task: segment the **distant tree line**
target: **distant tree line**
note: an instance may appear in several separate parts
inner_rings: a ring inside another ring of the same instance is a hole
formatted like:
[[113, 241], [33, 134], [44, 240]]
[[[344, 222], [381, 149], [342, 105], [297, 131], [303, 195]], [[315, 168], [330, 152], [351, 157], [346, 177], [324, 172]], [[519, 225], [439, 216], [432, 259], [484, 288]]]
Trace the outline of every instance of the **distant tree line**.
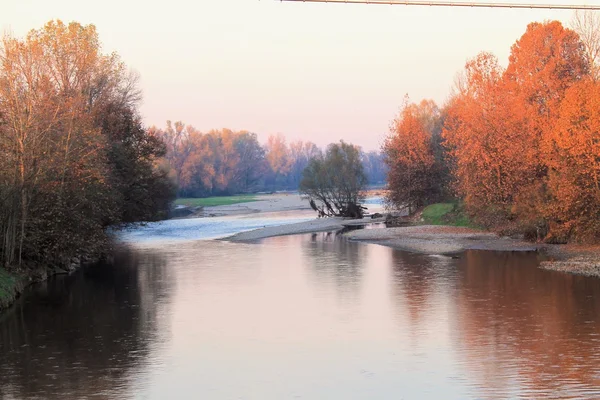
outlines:
[[[167, 151], [163, 167], [170, 172], [172, 179], [177, 183], [179, 197], [201, 197], [263, 191], [288, 190], [298, 190], [303, 172], [312, 159], [319, 159], [324, 153], [315, 143], [300, 140], [288, 143], [282, 134], [270, 135], [264, 146], [260, 144], [256, 134], [246, 131], [233, 131], [228, 129], [214, 130], [204, 133], [182, 122], [167, 121], [166, 128], [151, 127], [152, 137], [160, 137], [165, 144]], [[385, 183], [386, 167], [379, 152], [364, 152], [360, 151], [360, 161], [364, 167], [369, 183]]]
[[438, 108], [431, 100], [415, 104], [407, 101], [392, 125], [391, 132], [382, 149], [390, 170], [388, 177], [390, 191], [388, 200], [397, 206], [408, 206], [412, 212], [422, 206], [445, 199], [458, 198], [477, 224], [505, 233], [522, 232], [533, 239], [555, 242], [600, 240], [600, 87], [598, 61], [600, 42], [597, 38], [598, 19], [590, 14], [576, 16], [575, 30], [564, 28], [560, 22], [531, 23], [521, 38], [512, 46], [508, 66], [504, 69], [493, 54], [482, 53], [467, 62], [464, 72], [458, 77], [454, 93], [443, 108]]
[[165, 216], [174, 194], [174, 188], [165, 171], [156, 164], [167, 150], [161, 140], [144, 129], [137, 108], [140, 97], [135, 74], [130, 73], [116, 54], [103, 54], [95, 26], [52, 21], [40, 29], [31, 31], [22, 39], [5, 34], [0, 45], [0, 260], [2, 267], [25, 267], [36, 264], [59, 266], [69, 263], [73, 257], [100, 250], [107, 241], [106, 227], [130, 222], [156, 220]]

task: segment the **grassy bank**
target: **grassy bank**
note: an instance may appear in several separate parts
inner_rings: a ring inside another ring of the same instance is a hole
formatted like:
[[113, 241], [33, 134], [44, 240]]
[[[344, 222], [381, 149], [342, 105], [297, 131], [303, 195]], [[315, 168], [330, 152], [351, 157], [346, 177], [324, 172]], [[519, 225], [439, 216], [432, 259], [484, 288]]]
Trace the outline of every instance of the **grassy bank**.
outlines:
[[219, 206], [228, 205], [251, 202], [258, 200], [256, 196], [252, 195], [238, 195], [236, 196], [224, 196], [201, 198], [178, 198], [175, 202], [176, 205], [183, 205], [193, 207], [197, 207], [201, 206], [204, 207]]
[[1, 310], [9, 306], [14, 300], [18, 294], [20, 289], [21, 283], [20, 279], [16, 276], [11, 274], [4, 269], [0, 267], [0, 310]]
[[436, 203], [427, 207], [422, 211], [421, 218], [423, 223], [429, 225], [443, 225], [474, 228], [476, 227], [471, 221], [461, 205], [457, 203]]

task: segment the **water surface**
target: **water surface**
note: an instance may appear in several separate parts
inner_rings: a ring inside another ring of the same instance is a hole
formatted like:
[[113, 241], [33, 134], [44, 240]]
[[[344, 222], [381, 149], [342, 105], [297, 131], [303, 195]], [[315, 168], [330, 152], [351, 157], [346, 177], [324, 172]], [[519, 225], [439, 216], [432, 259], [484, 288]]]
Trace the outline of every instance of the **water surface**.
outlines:
[[347, 242], [332, 233], [271, 238], [254, 245], [213, 241], [144, 241], [117, 254], [113, 264], [94, 266], [35, 287], [0, 319], [0, 398], [278, 399], [337, 399], [600, 398], [600, 280], [538, 270], [536, 254], [469, 251], [459, 259], [411, 254], [378, 246]]
[[240, 215], [217, 217], [206, 217], [175, 219], [147, 223], [143, 225], [135, 225], [129, 228], [115, 232], [119, 241], [125, 243], [139, 244], [143, 242], [158, 242], [163, 245], [169, 242], [175, 242], [224, 238], [242, 232], [271, 226], [275, 226], [312, 220], [316, 213], [312, 210], [298, 211], [300, 210], [288, 211], [244, 214]]

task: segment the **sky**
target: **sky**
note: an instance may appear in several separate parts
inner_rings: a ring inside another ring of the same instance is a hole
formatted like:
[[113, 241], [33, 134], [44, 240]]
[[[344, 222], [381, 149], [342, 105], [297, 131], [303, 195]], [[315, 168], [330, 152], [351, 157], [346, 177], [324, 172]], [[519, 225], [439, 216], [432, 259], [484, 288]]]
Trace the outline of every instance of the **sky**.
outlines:
[[[372, 151], [379, 148], [407, 93], [411, 100], [432, 99], [441, 105], [447, 100], [457, 73], [463, 69], [466, 61], [484, 50], [496, 54], [503, 65], [507, 64], [511, 45], [522, 35], [530, 22], [556, 19], [568, 26], [573, 16], [573, 11], [340, 4], [290, 3], [273, 0], [106, 0], [100, 1], [66, 0], [2, 0], [0, 7], [0, 30], [20, 36], [52, 19], [96, 25], [105, 52], [117, 52], [128, 66], [140, 74], [144, 99], [140, 111], [147, 125], [165, 126], [166, 120], [182, 121], [202, 131], [223, 128], [256, 132], [262, 142], [271, 134], [282, 133], [290, 140], [310, 140], [321, 146], [342, 139]], [[568, 1], [522, 0], [528, 3], [572, 3]], [[574, 0], [578, 4], [599, 5], [600, 1]]]

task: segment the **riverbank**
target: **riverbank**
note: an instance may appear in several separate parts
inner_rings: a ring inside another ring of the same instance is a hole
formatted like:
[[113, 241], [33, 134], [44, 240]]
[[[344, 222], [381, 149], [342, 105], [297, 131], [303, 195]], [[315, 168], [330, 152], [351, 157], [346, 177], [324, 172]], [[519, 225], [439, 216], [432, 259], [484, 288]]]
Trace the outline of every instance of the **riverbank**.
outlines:
[[587, 246], [568, 244], [564, 245], [532, 243], [506, 237], [501, 237], [494, 233], [463, 227], [436, 225], [422, 225], [393, 228], [354, 231], [344, 234], [349, 240], [382, 245], [406, 251], [424, 254], [452, 255], [468, 250], [511, 251], [537, 251], [546, 259], [540, 262], [540, 268], [580, 275], [600, 277], [600, 245]]
[[[600, 246], [554, 245], [533, 243], [506, 237], [502, 237], [494, 233], [471, 228], [440, 225], [414, 225], [401, 227], [352, 230], [344, 233], [344, 237], [351, 241], [381, 245], [409, 252], [424, 254], [453, 256], [467, 250], [478, 250], [519, 252], [530, 251], [540, 252], [546, 260], [540, 262], [540, 268], [582, 275], [600, 277]], [[350, 227], [384, 222], [384, 219], [345, 220], [341, 218], [324, 218], [305, 222], [262, 228], [237, 234], [223, 239], [234, 242], [252, 242], [271, 237], [288, 235], [312, 233], [327, 231], [337, 231]]]
[[541, 262], [540, 267], [544, 269], [571, 273], [579, 275], [600, 277], [600, 245], [587, 246], [579, 245], [548, 245], [544, 249], [550, 260]]
[[[387, 228], [359, 229], [349, 231], [343, 234], [348, 240], [382, 245], [405, 251], [426, 254], [450, 255], [471, 249], [501, 251], [538, 251], [542, 246], [510, 238], [500, 237], [496, 234], [465, 227], [458, 227], [438, 225], [415, 225], [410, 226]], [[261, 228], [250, 231], [238, 233], [222, 240], [237, 242], [249, 242], [279, 236], [341, 230], [345, 228], [385, 223], [385, 217], [373, 219], [369, 218], [358, 219], [326, 218], [297, 223]]]
[[329, 231], [338, 231], [347, 228], [372, 224], [384, 223], [386, 219], [382, 218], [345, 219], [338, 217], [322, 218], [303, 222], [267, 227], [239, 233], [225, 238], [223, 240], [235, 242], [251, 242], [271, 237], [320, 232]]
[[22, 291], [24, 287], [24, 281], [22, 277], [18, 275], [9, 273], [9, 272], [2, 268], [0, 268], [0, 311], [8, 307], [12, 304]]
[[20, 296], [27, 287], [33, 284], [43, 282], [56, 275], [72, 273], [86, 264], [95, 262], [98, 258], [86, 257], [74, 257], [68, 264], [61, 267], [42, 266], [32, 267], [25, 267], [23, 272], [8, 271], [4, 268], [0, 268], [0, 312], [10, 307]]
[[438, 225], [419, 225], [413, 226], [353, 231], [345, 234], [346, 238], [350, 240], [383, 245], [405, 251], [427, 254], [450, 255], [468, 250], [517, 251], [538, 251], [540, 246], [514, 239], [501, 237], [493, 233], [464, 227], [457, 227]]
[[46, 280], [51, 275], [45, 274], [43, 276], [39, 276], [39, 270], [37, 274], [25, 275], [8, 271], [0, 267], [0, 312], [10, 307], [18, 299], [25, 289], [27, 287], [32, 284]]
[[267, 212], [277, 212], [294, 211], [311, 210], [308, 200], [296, 193], [276, 193], [272, 194], [253, 195], [251, 201], [239, 202], [232, 204], [223, 204], [214, 206], [184, 207], [180, 207], [175, 210], [175, 218], [179, 219], [188, 218], [216, 217], [235, 216]]

